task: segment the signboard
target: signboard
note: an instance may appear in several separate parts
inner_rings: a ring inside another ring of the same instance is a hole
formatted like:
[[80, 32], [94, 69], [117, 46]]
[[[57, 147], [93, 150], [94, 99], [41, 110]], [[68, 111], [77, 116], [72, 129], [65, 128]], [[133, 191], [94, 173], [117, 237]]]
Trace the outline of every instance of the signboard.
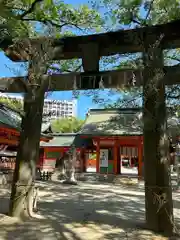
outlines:
[[100, 149], [100, 167], [108, 167], [108, 149]]

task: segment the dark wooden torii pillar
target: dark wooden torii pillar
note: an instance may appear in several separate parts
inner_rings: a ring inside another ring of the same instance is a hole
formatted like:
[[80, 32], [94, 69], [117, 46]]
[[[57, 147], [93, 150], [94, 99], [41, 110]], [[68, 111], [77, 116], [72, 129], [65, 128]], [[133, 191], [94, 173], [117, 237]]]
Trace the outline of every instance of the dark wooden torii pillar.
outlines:
[[[161, 46], [161, 35], [157, 35], [155, 36], [150, 36], [145, 39], [145, 51], [143, 54], [144, 65], [143, 88], [143, 122], [144, 126], [143, 130], [144, 154], [145, 195], [146, 197], [145, 205], [146, 209], [146, 221], [149, 228], [158, 232], [162, 232], [171, 233], [173, 230], [173, 211], [172, 202], [171, 179], [169, 172], [169, 139], [167, 133], [167, 124], [166, 103], [163, 64], [164, 64], [163, 57], [163, 52]], [[163, 205], [160, 199], [164, 198]]]

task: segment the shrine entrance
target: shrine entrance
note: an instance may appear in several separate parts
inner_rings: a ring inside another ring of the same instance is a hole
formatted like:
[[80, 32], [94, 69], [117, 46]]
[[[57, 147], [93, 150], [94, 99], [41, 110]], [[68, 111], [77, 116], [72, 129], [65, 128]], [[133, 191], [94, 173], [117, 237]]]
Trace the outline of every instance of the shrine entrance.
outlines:
[[122, 175], [133, 175], [137, 176], [138, 175], [139, 161], [138, 151], [138, 147], [134, 146], [121, 146], [120, 149], [120, 171]]
[[[85, 163], [84, 172], [90, 173], [109, 174], [120, 175], [118, 174], [124, 175], [137, 176], [141, 178], [142, 176], [143, 152], [143, 136], [139, 135], [134, 136], [130, 135], [128, 136], [91, 136], [93, 144], [92, 149], [88, 150], [89, 149], [84, 149], [85, 153], [84, 162]], [[83, 135], [79, 136], [83, 139], [90, 138], [90, 136]]]

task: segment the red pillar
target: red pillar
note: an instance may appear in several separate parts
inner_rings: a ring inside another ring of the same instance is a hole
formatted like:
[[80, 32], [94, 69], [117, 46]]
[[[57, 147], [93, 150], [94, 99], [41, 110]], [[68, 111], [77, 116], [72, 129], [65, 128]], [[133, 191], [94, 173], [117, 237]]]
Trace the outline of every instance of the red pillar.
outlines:
[[139, 165], [138, 170], [138, 177], [141, 178], [142, 178], [142, 164], [143, 152], [143, 148], [141, 139], [139, 140], [138, 149], [138, 167]]
[[86, 152], [85, 148], [82, 148], [81, 151], [81, 170], [82, 172], [86, 172]]
[[119, 143], [119, 147], [120, 145], [119, 150], [119, 174], [121, 174], [121, 170], [122, 158], [122, 146], [120, 141]]
[[118, 147], [117, 142], [116, 140], [114, 147], [113, 152], [114, 150], [114, 160], [113, 158], [114, 162], [114, 173], [116, 176], [117, 172], [117, 167], [118, 163], [117, 165], [118, 159]]
[[84, 148], [81, 148], [80, 153], [80, 162], [81, 168], [81, 172], [84, 172], [85, 167], [84, 166]]
[[101, 141], [97, 140], [96, 153], [96, 173], [99, 173], [100, 171], [100, 142]]
[[46, 150], [48, 149], [44, 148], [43, 156], [42, 160], [40, 164], [40, 168], [44, 169], [43, 168], [45, 163], [46, 155]]

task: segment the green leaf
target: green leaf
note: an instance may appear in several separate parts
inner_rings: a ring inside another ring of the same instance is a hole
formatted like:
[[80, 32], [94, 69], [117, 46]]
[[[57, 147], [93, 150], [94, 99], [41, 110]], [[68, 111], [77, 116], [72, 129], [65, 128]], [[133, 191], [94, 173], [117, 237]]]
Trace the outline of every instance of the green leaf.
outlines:
[[52, 121], [52, 130], [55, 132], [65, 133], [69, 133], [78, 132], [81, 128], [84, 123], [84, 120], [79, 119], [72, 117], [68, 118], [60, 118], [56, 120]]

